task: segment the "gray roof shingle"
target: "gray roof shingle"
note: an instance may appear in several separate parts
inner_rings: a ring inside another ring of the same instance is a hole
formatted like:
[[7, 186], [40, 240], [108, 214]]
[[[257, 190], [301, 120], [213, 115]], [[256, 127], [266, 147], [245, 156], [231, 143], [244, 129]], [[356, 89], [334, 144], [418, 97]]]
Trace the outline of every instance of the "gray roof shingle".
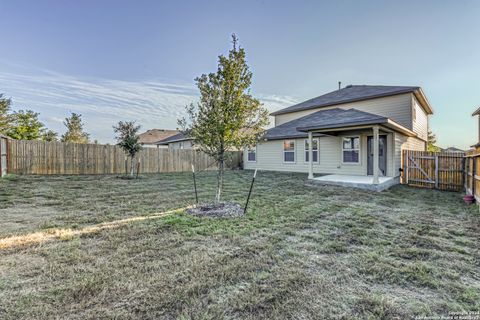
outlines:
[[180, 141], [191, 140], [191, 138], [190, 138], [183, 133], [181, 132], [179, 133], [159, 141], [155, 143], [158, 145], [168, 145], [168, 144], [173, 142]]
[[289, 107], [271, 113], [271, 115], [276, 115], [315, 108], [322, 107], [331, 106], [339, 104], [387, 96], [411, 92], [412, 92], [421, 88], [417, 86], [390, 86], [368, 85], [349, 85], [344, 88], [319, 96]]
[[179, 132], [178, 130], [160, 129], [150, 129], [143, 133], [139, 134], [139, 142], [143, 144], [154, 144], [157, 142], [167, 138], [171, 136], [175, 135]]
[[307, 136], [306, 130], [325, 129], [371, 124], [379, 124], [387, 122], [388, 118], [374, 114], [352, 109], [347, 110], [338, 108], [321, 110], [306, 116], [291, 121], [267, 130], [262, 138], [269, 140], [272, 140], [290, 138], [300, 138]]

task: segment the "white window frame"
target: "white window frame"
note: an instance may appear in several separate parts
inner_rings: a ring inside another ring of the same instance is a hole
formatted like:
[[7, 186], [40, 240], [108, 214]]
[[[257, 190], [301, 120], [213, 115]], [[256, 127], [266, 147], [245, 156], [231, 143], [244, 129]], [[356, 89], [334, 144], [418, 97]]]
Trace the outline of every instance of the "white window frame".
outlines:
[[[355, 136], [342, 136], [341, 139], [340, 144], [341, 142], [341, 163], [345, 165], [360, 165], [361, 163], [361, 136], [357, 135], [353, 135]], [[358, 151], [358, 161], [356, 162], [344, 162], [344, 151]], [[353, 138], [358, 138], [359, 143], [358, 144], [358, 149], [344, 149], [344, 139], [351, 139]]]
[[[283, 159], [282, 159], [284, 164], [295, 164], [296, 162], [296, 140], [294, 139], [286, 139], [282, 141], [284, 142], [283, 143], [282, 147], [283, 149], [283, 154], [282, 152]], [[286, 141], [293, 141], [293, 151], [286, 151], [285, 149], [285, 145]], [[285, 161], [285, 153], [288, 152], [293, 152], [293, 161]]]
[[[312, 148], [312, 156], [314, 151], [318, 152], [317, 153], [317, 161], [312, 161], [315, 163], [319, 163], [320, 157], [319, 148], [320, 150], [320, 139], [318, 138], [314, 138], [313, 137], [312, 142], [316, 140], [317, 142], [317, 150], [313, 150]], [[309, 161], [307, 161], [307, 155], [309, 151], [307, 148], [307, 144], [309, 141], [309, 139], [305, 139], [304, 142], [304, 159], [305, 163], [309, 163]]]
[[[256, 162], [257, 156], [256, 158], [257, 152], [257, 146], [253, 147], [255, 148], [248, 148], [247, 146], [247, 162]], [[252, 150], [255, 156], [255, 160], [250, 160], [249, 157], [249, 152], [250, 154]]]

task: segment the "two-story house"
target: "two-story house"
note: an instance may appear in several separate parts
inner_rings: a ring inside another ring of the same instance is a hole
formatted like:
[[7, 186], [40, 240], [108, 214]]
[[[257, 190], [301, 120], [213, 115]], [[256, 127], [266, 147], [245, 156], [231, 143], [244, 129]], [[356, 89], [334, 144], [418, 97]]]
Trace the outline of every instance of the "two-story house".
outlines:
[[283, 109], [272, 113], [275, 119], [273, 128], [267, 130], [255, 148], [244, 151], [244, 168], [249, 169], [301, 172], [309, 173], [309, 179], [314, 179], [314, 174], [346, 175], [351, 176], [372, 177], [368, 181], [375, 185], [388, 179], [398, 182], [401, 171], [401, 149], [426, 150], [429, 118], [433, 111], [421, 87], [394, 86], [350, 85], [343, 88]]

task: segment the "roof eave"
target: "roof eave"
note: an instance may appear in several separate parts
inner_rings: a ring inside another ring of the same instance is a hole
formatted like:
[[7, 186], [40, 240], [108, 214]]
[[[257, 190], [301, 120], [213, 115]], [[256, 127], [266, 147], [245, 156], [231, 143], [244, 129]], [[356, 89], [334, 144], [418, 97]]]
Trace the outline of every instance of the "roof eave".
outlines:
[[400, 124], [399, 124], [394, 121], [390, 119], [389, 118], [385, 126], [387, 126], [394, 130], [402, 133], [408, 136], [413, 137], [417, 137], [418, 135], [413, 131], [407, 128]]
[[317, 126], [297, 127], [297, 131], [304, 132], [319, 130], [325, 130], [343, 128], [343, 127], [348, 128], [358, 126], [370, 125], [381, 124], [387, 123], [389, 119], [387, 118], [379, 118], [379, 119], [364, 121], [358, 121], [340, 124], [332, 125]]
[[167, 145], [171, 143], [184, 141], [193, 140], [192, 138], [181, 138], [183, 139], [179, 139], [164, 141], [159, 141], [153, 144], [160, 145]]
[[[299, 139], [308, 137], [309, 136], [305, 133], [304, 135], [286, 135], [270, 137], [264, 137], [260, 138], [260, 141], [271, 141], [275, 140], [294, 139]], [[316, 137], [324, 136], [324, 134], [314, 134], [315, 138]]]
[[421, 87], [418, 87], [414, 92], [415, 97], [417, 98], [422, 105], [422, 106], [429, 115], [432, 115], [434, 112], [433, 108], [430, 104], [426, 96]]
[[480, 115], [480, 107], [478, 107], [472, 114], [472, 116]]

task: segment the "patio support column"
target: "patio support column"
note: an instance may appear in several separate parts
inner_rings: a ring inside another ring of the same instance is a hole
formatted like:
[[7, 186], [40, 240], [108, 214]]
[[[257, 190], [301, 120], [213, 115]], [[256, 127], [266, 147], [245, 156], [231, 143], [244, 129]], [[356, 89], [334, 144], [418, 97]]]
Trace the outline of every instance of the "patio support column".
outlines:
[[310, 130], [308, 133], [308, 134], [309, 158], [309, 170], [308, 179], [312, 179], [314, 178], [313, 173], [313, 134]]
[[373, 130], [373, 184], [379, 184], [379, 127], [374, 125]]

